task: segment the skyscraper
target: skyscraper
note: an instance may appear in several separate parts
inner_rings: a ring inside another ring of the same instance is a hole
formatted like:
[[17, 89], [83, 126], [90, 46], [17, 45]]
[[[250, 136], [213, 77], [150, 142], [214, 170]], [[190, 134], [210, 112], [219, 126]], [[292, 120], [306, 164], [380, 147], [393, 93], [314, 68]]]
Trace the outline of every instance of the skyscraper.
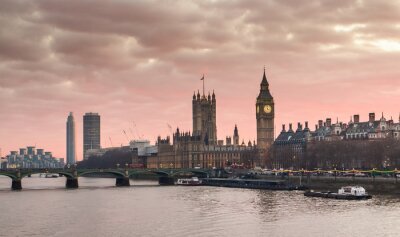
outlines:
[[74, 164], [76, 161], [76, 155], [75, 136], [75, 124], [73, 114], [71, 111], [67, 119], [66, 128], [66, 139], [67, 159], [67, 164]]
[[83, 117], [83, 153], [84, 159], [85, 159], [89, 158], [86, 156], [86, 151], [90, 149], [100, 149], [100, 117], [98, 113], [86, 113]]

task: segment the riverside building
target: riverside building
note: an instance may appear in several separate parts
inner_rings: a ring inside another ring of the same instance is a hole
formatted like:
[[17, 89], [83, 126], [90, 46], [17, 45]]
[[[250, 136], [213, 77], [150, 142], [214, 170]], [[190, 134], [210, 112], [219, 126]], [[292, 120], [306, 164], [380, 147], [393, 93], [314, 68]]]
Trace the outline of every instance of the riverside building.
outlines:
[[64, 167], [64, 158], [57, 158], [53, 157], [52, 152], [47, 152], [42, 149], [38, 149], [34, 146], [30, 146], [26, 148], [20, 148], [19, 151], [11, 151], [10, 154], [6, 156], [6, 162], [2, 166], [2, 168], [60, 168]]

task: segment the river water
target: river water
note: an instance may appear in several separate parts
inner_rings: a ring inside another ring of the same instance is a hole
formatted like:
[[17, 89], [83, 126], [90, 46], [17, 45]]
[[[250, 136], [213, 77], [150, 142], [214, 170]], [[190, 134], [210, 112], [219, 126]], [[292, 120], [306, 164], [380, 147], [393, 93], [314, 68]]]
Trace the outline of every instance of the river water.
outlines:
[[378, 195], [367, 201], [350, 201], [312, 198], [304, 197], [301, 191], [275, 191], [238, 189], [202, 186], [194, 187], [170, 186], [158, 186], [156, 182], [131, 180], [131, 187], [115, 188], [115, 179], [99, 178], [79, 178], [80, 188], [75, 190], [64, 190], [65, 178], [46, 179], [35, 176], [23, 179], [23, 191], [10, 191], [11, 179], [0, 176], [0, 236], [114, 236], [231, 236], [383, 236], [400, 236], [400, 196]]

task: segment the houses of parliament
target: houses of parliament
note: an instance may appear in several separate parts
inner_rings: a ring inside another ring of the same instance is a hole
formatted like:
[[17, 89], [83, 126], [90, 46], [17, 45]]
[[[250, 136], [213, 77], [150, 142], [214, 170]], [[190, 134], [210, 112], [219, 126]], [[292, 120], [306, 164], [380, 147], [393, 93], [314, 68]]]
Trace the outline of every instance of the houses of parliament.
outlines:
[[215, 93], [206, 95], [203, 90], [202, 96], [199, 91], [193, 94], [192, 101], [192, 111], [193, 127], [192, 132], [188, 131], [181, 131], [178, 127], [171, 137], [162, 138], [158, 136], [157, 143], [157, 154], [152, 155], [147, 157], [147, 168], [221, 168], [228, 166], [241, 166], [246, 167], [265, 166], [266, 161], [269, 148], [272, 146], [274, 138], [274, 128], [275, 106], [274, 101], [269, 89], [269, 84], [264, 70], [260, 86], [260, 91], [255, 106], [257, 129], [257, 143], [249, 141], [246, 144], [243, 139], [240, 144], [239, 130], [235, 124], [233, 131], [233, 136], [228, 136], [225, 140], [218, 140], [216, 119], [217, 115], [217, 101]]

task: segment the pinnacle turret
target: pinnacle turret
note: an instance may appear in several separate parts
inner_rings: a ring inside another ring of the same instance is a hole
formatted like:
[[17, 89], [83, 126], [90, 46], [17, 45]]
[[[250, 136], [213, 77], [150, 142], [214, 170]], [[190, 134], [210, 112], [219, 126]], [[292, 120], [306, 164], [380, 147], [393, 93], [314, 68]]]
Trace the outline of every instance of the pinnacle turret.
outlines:
[[268, 87], [269, 85], [268, 81], [267, 80], [265, 69], [265, 68], [264, 66], [264, 71], [262, 80], [261, 85], [262, 87], [264, 85]]
[[234, 132], [234, 136], [239, 136], [238, 133], [237, 125], [235, 124]]
[[265, 69], [264, 67], [264, 71], [262, 81], [260, 85], [260, 93], [257, 99], [273, 99], [273, 98], [269, 90], [269, 84], [267, 80]]

